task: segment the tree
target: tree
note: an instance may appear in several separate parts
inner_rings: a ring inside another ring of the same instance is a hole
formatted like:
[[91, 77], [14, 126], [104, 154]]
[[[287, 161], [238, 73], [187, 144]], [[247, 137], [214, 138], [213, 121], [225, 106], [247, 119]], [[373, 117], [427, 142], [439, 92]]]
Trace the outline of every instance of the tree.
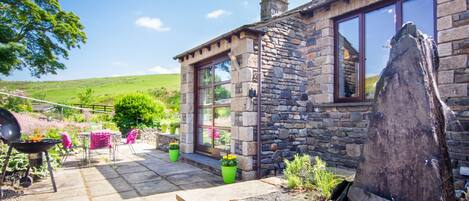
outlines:
[[114, 106], [115, 114], [113, 120], [119, 128], [123, 134], [126, 134], [130, 129], [142, 126], [146, 126], [151, 127], [156, 126], [154, 121], [158, 121], [165, 116], [165, 109], [164, 104], [158, 101], [153, 100], [149, 95], [141, 93], [131, 93], [120, 97], [116, 100]]
[[80, 102], [80, 104], [86, 105], [90, 105], [93, 101], [93, 95], [94, 91], [90, 88], [87, 88], [85, 91], [78, 93], [78, 98]]
[[68, 50], [79, 47], [86, 42], [86, 34], [78, 16], [71, 12], [67, 12], [62, 10], [58, 0], [0, 0], [0, 74], [7, 76], [11, 74], [13, 70], [22, 70], [29, 69], [31, 75], [38, 78], [42, 75], [51, 74], [56, 74], [58, 70], [62, 70], [66, 68], [64, 64], [59, 61], [60, 58], [68, 59]]

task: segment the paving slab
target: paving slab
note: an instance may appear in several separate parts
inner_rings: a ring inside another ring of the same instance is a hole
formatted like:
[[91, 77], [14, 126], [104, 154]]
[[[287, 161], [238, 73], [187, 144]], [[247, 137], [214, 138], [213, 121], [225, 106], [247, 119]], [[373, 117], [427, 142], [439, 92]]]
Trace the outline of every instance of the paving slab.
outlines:
[[158, 180], [159, 180], [163, 179], [158, 175], [152, 171], [147, 171], [145, 172], [139, 172], [123, 174], [121, 175], [125, 180], [131, 184], [133, 184], [147, 182]]
[[112, 179], [106, 180], [93, 182], [89, 182], [87, 183], [87, 187], [91, 197], [95, 197], [112, 194], [115, 193], [131, 191], [134, 189], [123, 179], [121, 178], [114, 178]]
[[250, 181], [220, 186], [211, 188], [199, 189], [185, 191], [181, 191], [176, 194], [177, 201], [228, 201], [238, 199], [242, 199], [266, 194], [275, 192], [280, 191], [280, 188], [274, 186], [258, 180], [253, 180], [255, 181]]
[[144, 201], [176, 201], [176, 192], [171, 192], [169, 193], [163, 193], [150, 196], [142, 197]]
[[130, 173], [137, 172], [143, 172], [148, 170], [148, 169], [139, 164], [135, 162], [126, 162], [122, 163], [116, 164], [115, 170], [120, 174]]
[[146, 167], [151, 170], [162, 176], [167, 176], [177, 174], [186, 173], [191, 172], [197, 170], [201, 170], [191, 165], [180, 162], [175, 162], [177, 163], [171, 163], [164, 165], [147, 165]]
[[194, 183], [194, 182], [186, 184], [179, 185], [180, 188], [184, 190], [199, 189], [203, 188], [207, 188], [214, 187], [214, 184], [213, 184], [209, 182], [203, 181], [205, 182], [198, 182]]
[[168, 176], [166, 179], [171, 182], [177, 185], [181, 185], [193, 183], [202, 182], [212, 182], [221, 181], [221, 178], [213, 174], [200, 170], [196, 170], [194, 171], [188, 172], [181, 174], [176, 174]]
[[[45, 200], [60, 201], [58, 200], [85, 201], [104, 200], [108, 201], [115, 200], [140, 201], [158, 200], [159, 201], [172, 201], [176, 200], [176, 194], [182, 191], [190, 189], [200, 189], [211, 188], [219, 185], [223, 185], [221, 177], [194, 166], [187, 164], [182, 161], [174, 162], [169, 162], [167, 153], [155, 150], [144, 149], [140, 149], [137, 154], [131, 154], [126, 145], [119, 149], [118, 162], [106, 162], [100, 161], [99, 163], [85, 164], [79, 162], [80, 157], [71, 157], [68, 164], [84, 165], [86, 166], [68, 166], [60, 169], [54, 172], [58, 188], [58, 192], [54, 194], [51, 183], [50, 178], [34, 183], [33, 186], [24, 190], [25, 194], [17, 199], [22, 201]], [[108, 152], [93, 152], [95, 159], [102, 157], [106, 159]]]
[[160, 193], [164, 193], [169, 192], [176, 191], [180, 190], [180, 188], [166, 180], [156, 180], [158, 181], [153, 181], [135, 184], [133, 186], [137, 191], [140, 195], [145, 196], [152, 195]]
[[129, 191], [127, 192], [117, 193], [108, 195], [91, 198], [92, 201], [124, 201], [122, 200], [131, 201], [143, 201], [143, 199], [139, 197], [138, 193], [135, 191]]

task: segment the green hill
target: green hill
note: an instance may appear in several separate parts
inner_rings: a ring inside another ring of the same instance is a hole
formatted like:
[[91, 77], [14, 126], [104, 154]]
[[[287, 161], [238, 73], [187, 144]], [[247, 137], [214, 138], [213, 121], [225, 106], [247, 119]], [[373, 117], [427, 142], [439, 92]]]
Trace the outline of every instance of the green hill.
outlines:
[[164, 87], [168, 90], [179, 90], [180, 82], [180, 74], [162, 74], [160, 75], [151, 75], [133, 76], [119, 77], [97, 78], [63, 81], [26, 82], [21, 81], [0, 81], [0, 89], [5, 87], [10, 90], [15, 89], [19, 89], [25, 91], [27, 95], [35, 98], [42, 99], [54, 102], [69, 103], [78, 103], [77, 94], [89, 88], [93, 89], [95, 100], [96, 98], [95, 104], [112, 104], [114, 98], [121, 94], [140, 91], [145, 92], [151, 89]]

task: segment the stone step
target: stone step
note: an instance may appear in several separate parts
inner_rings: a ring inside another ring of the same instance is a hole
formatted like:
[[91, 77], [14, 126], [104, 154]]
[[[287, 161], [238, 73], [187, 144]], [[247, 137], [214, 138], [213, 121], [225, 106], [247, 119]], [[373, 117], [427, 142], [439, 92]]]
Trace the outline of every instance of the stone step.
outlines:
[[254, 181], [249, 181], [215, 187], [211, 188], [201, 189], [197, 189], [185, 191], [177, 192], [176, 195], [176, 199], [179, 201], [225, 201], [240, 200], [252, 197], [255, 197], [272, 193], [280, 191], [280, 188], [277, 187], [259, 180], [252, 180]]
[[210, 172], [217, 175], [221, 176], [221, 165], [220, 161], [201, 154], [192, 153], [190, 154], [182, 154], [181, 156], [181, 160], [187, 163], [195, 166], [202, 169]]

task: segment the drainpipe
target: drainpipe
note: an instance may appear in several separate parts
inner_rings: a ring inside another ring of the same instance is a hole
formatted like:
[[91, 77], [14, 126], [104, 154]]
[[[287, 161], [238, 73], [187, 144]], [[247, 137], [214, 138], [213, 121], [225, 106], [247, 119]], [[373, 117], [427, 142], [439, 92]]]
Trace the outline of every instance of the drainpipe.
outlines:
[[257, 92], [257, 143], [257, 160], [256, 164], [257, 170], [257, 178], [260, 179], [261, 177], [261, 151], [262, 147], [261, 138], [261, 107], [262, 87], [262, 81], [261, 81], [263, 73], [262, 72], [262, 39], [263, 33], [259, 33], [258, 36], [258, 78], [257, 83], [258, 81]]

